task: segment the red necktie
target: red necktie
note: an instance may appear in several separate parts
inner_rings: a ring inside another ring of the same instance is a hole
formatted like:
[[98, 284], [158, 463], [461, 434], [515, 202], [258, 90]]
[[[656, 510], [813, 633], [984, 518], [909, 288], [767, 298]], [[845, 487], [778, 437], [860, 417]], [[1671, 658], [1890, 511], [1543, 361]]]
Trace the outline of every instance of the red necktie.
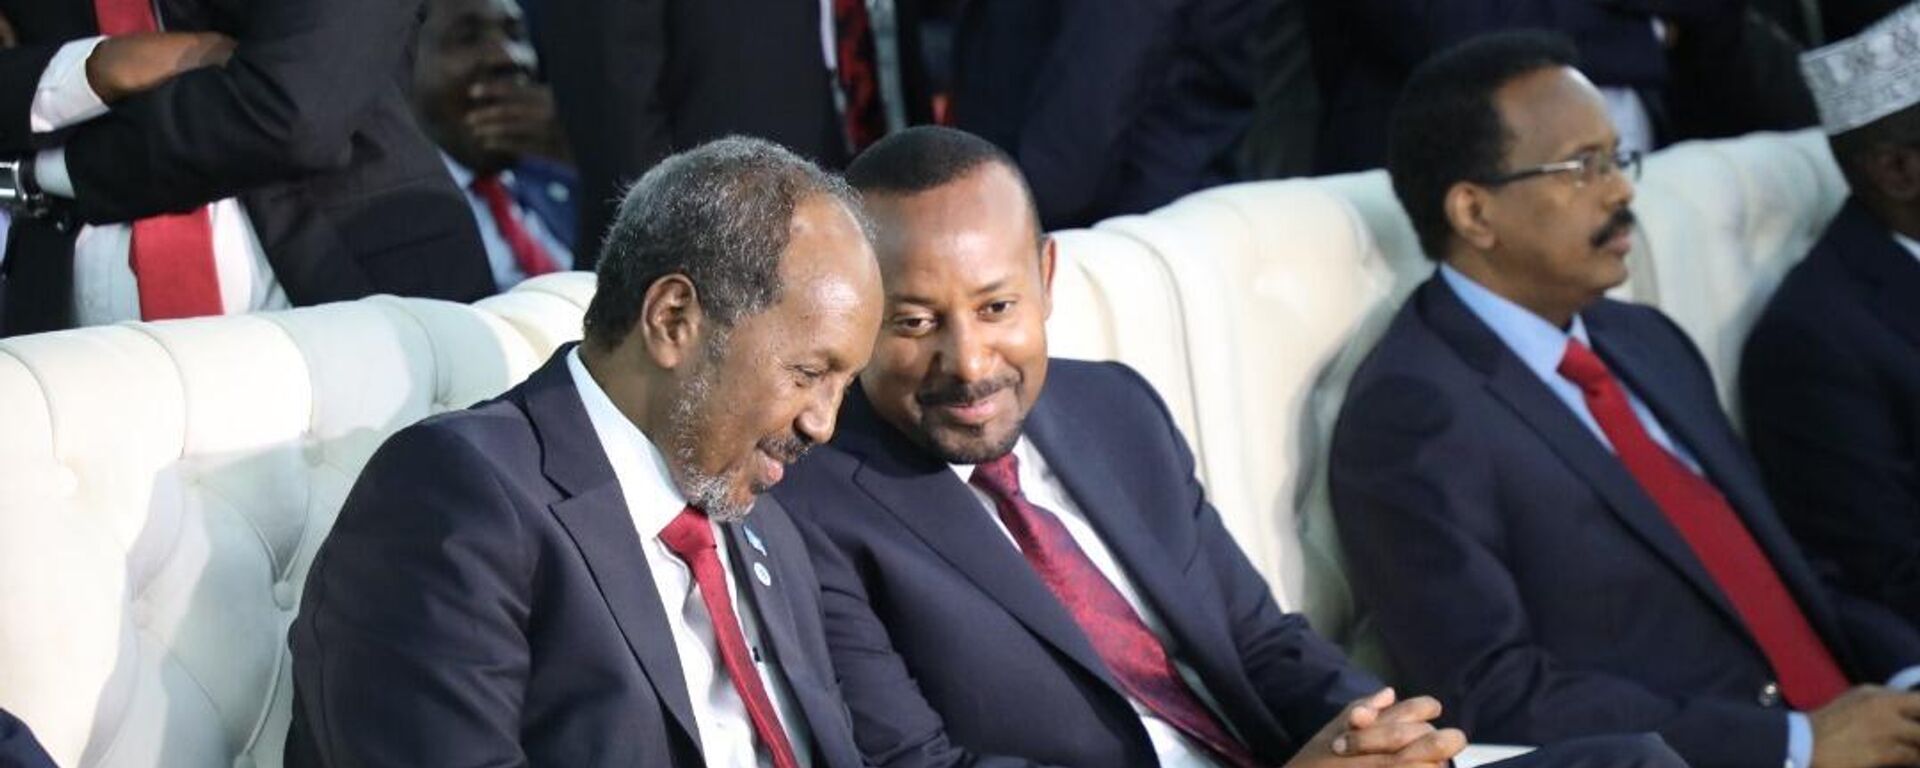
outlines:
[[[204, 206], [193, 211], [149, 217], [133, 221], [128, 263], [135, 276], [143, 321], [221, 314], [223, 310], [213, 248], [209, 210]], [[157, 31], [159, 27], [150, 0], [94, 0], [100, 34], [110, 36]]]
[[844, 121], [852, 150], [856, 154], [880, 138], [885, 133], [885, 119], [880, 107], [877, 74], [875, 69], [874, 42], [865, 0], [833, 0], [833, 10], [836, 38], [837, 77], [844, 99]]
[[1072, 615], [1126, 694], [1207, 750], [1220, 763], [1238, 768], [1252, 768], [1260, 763], [1228, 730], [1179, 675], [1161, 643], [1117, 589], [1087, 557], [1055, 515], [1029, 502], [1019, 488], [1017, 457], [1010, 453], [976, 466], [969, 481], [993, 498], [998, 514], [1031, 566]]
[[1847, 689], [1846, 678], [1767, 558], [1736, 513], [1712, 484], [1686, 467], [1649, 437], [1620, 385], [1597, 355], [1577, 340], [1570, 340], [1557, 371], [1581, 388], [1587, 406], [1625, 466], [1679, 532], [1748, 627], [1779, 680], [1784, 698], [1796, 708], [1808, 712], [1829, 702]]
[[558, 269], [556, 263], [514, 213], [512, 199], [498, 173], [473, 177], [470, 186], [485, 202], [498, 232], [508, 244], [518, 268], [527, 278], [553, 272]]
[[689, 504], [660, 534], [662, 541], [689, 566], [709, 615], [727, 673], [745, 705], [754, 730], [771, 755], [776, 768], [798, 768], [798, 762], [752, 659], [731, 602], [724, 570], [720, 561], [708, 516]]

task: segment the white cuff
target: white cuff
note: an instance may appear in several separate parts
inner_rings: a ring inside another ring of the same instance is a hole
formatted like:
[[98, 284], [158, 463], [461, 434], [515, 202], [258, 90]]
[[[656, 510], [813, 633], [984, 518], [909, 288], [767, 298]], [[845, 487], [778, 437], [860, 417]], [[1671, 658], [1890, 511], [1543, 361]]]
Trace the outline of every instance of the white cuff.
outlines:
[[80, 123], [106, 113], [108, 108], [91, 86], [86, 74], [86, 64], [94, 50], [105, 37], [93, 37], [68, 42], [60, 48], [49, 62], [38, 83], [30, 111], [30, 130], [35, 133], [47, 133]]
[[1906, 691], [1913, 690], [1920, 686], [1920, 665], [1916, 665], [1905, 668], [1890, 678], [1886, 687], [1897, 690]]
[[1789, 730], [1787, 768], [1810, 768], [1814, 746], [1814, 736], [1809, 717], [1804, 713], [1795, 711], [1787, 713]]
[[57, 147], [39, 152], [34, 157], [35, 180], [45, 194], [71, 199], [75, 197], [73, 186], [65, 159], [65, 147]]

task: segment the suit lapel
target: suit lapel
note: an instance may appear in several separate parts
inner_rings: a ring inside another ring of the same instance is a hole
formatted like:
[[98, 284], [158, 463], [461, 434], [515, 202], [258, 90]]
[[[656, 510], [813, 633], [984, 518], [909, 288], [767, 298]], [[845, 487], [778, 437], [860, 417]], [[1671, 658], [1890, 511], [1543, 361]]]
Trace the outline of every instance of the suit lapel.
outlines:
[[1515, 357], [1499, 338], [1467, 308], [1437, 275], [1421, 288], [1419, 299], [1430, 324], [1470, 363], [1487, 375], [1486, 387], [1530, 426], [1602, 499], [1623, 523], [1683, 576], [1711, 604], [1744, 629], [1732, 607], [1688, 545], [1626, 468], [1537, 376]]
[[852, 481], [932, 549], [1036, 635], [1115, 690], [1119, 688], [1077, 623], [1049, 590], [1015, 546], [990, 519], [982, 503], [948, 466], [929, 456], [874, 413], [863, 392], [856, 388], [846, 397], [840, 445], [863, 460]]
[[543, 447], [543, 472], [567, 497], [549, 507], [576, 544], [629, 647], [655, 691], [696, 754], [700, 746], [696, 722], [667, 615], [648, 566], [646, 554], [625, 502], [625, 497], [601, 446], [565, 362], [573, 344], [563, 346], [528, 382], [520, 397]]
[[[840, 704], [830, 693], [831, 670], [814, 669], [815, 656], [801, 641], [789, 601], [783, 591], [790, 586], [775, 576], [781, 573], [763, 539], [751, 521], [725, 525], [737, 592], [749, 599], [764, 638], [808, 724], [814, 749], [824, 754], [829, 742], [824, 736], [848, 727], [840, 715]], [[769, 506], [779, 504], [770, 496], [762, 496], [754, 516], [764, 515]], [[840, 764], [844, 760], [830, 760], [827, 764]]]
[[[1288, 752], [1285, 730], [1259, 706], [1249, 706], [1260, 699], [1237, 664], [1239, 653], [1223, 630], [1228, 622], [1208, 610], [1215, 605], [1191, 599], [1194, 590], [1149, 521], [1161, 515], [1184, 514], [1188, 510], [1148, 510], [1140, 508], [1128, 485], [1112, 473], [1108, 461], [1082, 459], [1098, 448], [1093, 425], [1073, 422], [1044, 395], [1029, 416], [1025, 432], [1127, 574], [1130, 581], [1179, 644], [1168, 651], [1197, 672], [1226, 715], [1260, 755]], [[1283, 741], [1262, 745], [1272, 735], [1279, 735]], [[1249, 728], [1246, 712], [1259, 713]], [[1231, 667], [1221, 666], [1229, 660], [1235, 661]]]
[[1833, 225], [1834, 236], [1830, 244], [1849, 271], [1873, 288], [1872, 301], [1875, 315], [1883, 319], [1913, 346], [1920, 349], [1920, 261], [1898, 244], [1887, 229], [1855, 201], [1850, 199]]
[[[1587, 322], [1598, 353], [1652, 412], [1673, 439], [1688, 449], [1700, 463], [1702, 472], [1727, 501], [1767, 557], [1804, 612], [1826, 638], [1838, 638], [1837, 626], [1814, 575], [1805, 568], [1796, 544], [1773, 513], [1764, 492], [1748, 481], [1757, 478], [1738, 444], [1720, 427], [1718, 409], [1703, 413], [1696, 407], [1690, 407], [1676, 377], [1659, 375], [1664, 368], [1647, 355], [1647, 344], [1636, 342], [1594, 317]], [[1727, 611], [1744, 633], [1746, 626], [1731, 610], [1729, 601]]]

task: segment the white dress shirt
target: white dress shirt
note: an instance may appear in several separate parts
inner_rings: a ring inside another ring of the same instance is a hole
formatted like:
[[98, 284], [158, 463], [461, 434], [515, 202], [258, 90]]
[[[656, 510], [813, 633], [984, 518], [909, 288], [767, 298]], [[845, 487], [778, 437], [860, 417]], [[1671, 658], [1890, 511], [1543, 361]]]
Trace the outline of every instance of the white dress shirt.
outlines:
[[[711, 619], [688, 566], [658, 536], [687, 506], [658, 448], [617, 408], [585, 368], [576, 348], [567, 355], [568, 368], [596, 435], [612, 467], [642, 544], [647, 564], [664, 607], [693, 708], [705, 764], [712, 768], [764, 768], [773, 764], [770, 755], [758, 744], [745, 705], [721, 661]], [[763, 682], [801, 766], [811, 765], [810, 732], [787, 684], [771, 654], [764, 652], [753, 602], [740, 597], [725, 533], [717, 523], [711, 523], [732, 602]]]
[[[1178, 643], [1149, 604], [1143, 601], [1128, 576], [1041, 454], [1026, 437], [1020, 437], [1013, 451], [1018, 461], [1018, 474], [1021, 493], [1033, 504], [1054, 514], [1093, 564], [1121, 594], [1163, 646], [1178, 672], [1200, 699], [1230, 732], [1234, 730], [1195, 671], [1181, 660]], [[1205, 749], [1140, 703], [1129, 698], [1151, 740], [1160, 765], [1169, 768], [1216, 768]], [[968, 483], [986, 514], [1017, 549], [1018, 544], [1001, 520], [991, 495]], [[965, 482], [971, 477], [974, 465], [949, 465]]]
[[1900, 245], [1918, 260], [1920, 260], [1920, 242], [1899, 233], [1893, 231], [1891, 234], [1896, 243]]
[[[475, 218], [497, 288], [503, 292], [529, 277], [520, 268], [507, 241], [501, 234], [486, 200], [470, 187], [475, 174], [443, 151], [441, 157], [455, 184], [462, 192]], [[529, 212], [510, 194], [510, 213], [545, 250], [560, 270], [570, 270], [574, 262], [572, 251], [553, 235], [539, 216]], [[512, 171], [501, 171], [501, 180], [510, 193], [515, 188], [516, 180]]]
[[[82, 226], [74, 242], [74, 309], [76, 325], [86, 326], [140, 319], [138, 288], [129, 260], [132, 226], [125, 224]], [[243, 207], [231, 197], [210, 205], [214, 257], [223, 312], [230, 314], [285, 308], [290, 305], [275, 277]], [[30, 110], [30, 128], [35, 134], [48, 133], [90, 120], [109, 111], [86, 78], [86, 61], [104, 36], [67, 42], [56, 53], [42, 74]], [[75, 195], [62, 146], [38, 152], [34, 168], [37, 181], [47, 194], [72, 199]]]

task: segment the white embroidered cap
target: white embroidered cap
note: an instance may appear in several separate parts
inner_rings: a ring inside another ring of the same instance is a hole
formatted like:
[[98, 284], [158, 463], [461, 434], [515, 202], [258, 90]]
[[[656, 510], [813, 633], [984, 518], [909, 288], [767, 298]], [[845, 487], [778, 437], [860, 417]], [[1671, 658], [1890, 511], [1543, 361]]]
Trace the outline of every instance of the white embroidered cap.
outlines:
[[1920, 0], [1915, 0], [1855, 36], [1802, 54], [1800, 58], [1801, 69], [1816, 103], [1824, 130], [1830, 135], [1850, 131], [1920, 103]]

